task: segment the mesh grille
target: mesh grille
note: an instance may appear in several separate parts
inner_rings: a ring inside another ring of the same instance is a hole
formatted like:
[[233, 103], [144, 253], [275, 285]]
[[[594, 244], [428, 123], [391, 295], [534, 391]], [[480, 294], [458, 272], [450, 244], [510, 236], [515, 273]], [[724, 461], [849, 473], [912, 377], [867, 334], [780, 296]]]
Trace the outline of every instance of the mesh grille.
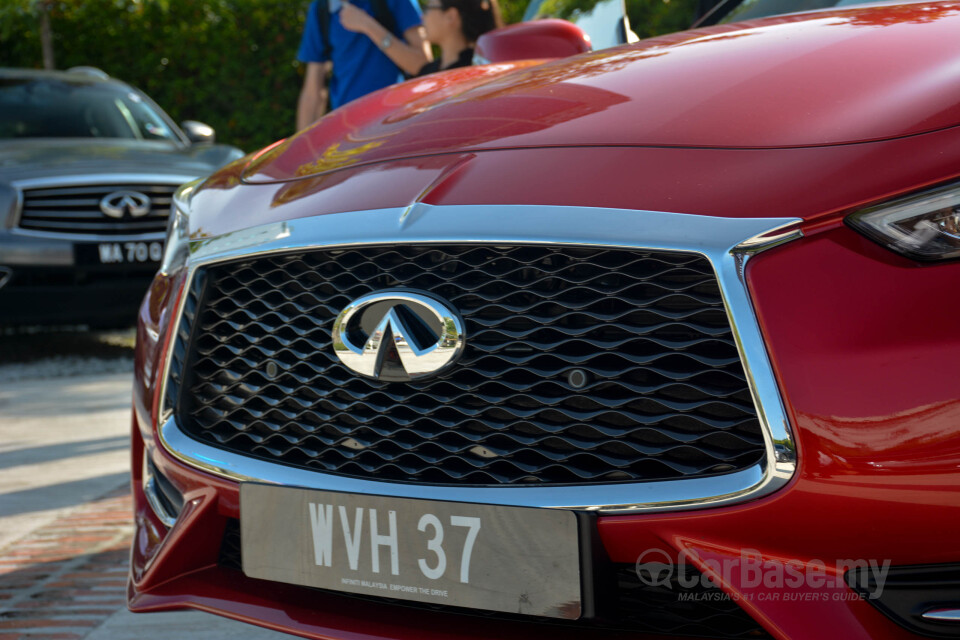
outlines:
[[[763, 437], [710, 262], [695, 254], [540, 246], [399, 246], [316, 251], [221, 264], [199, 271], [188, 296], [172, 363], [168, 400], [186, 434], [214, 446], [279, 463], [357, 477], [436, 484], [575, 484], [674, 479], [725, 473], [755, 465], [763, 459]], [[331, 346], [331, 327], [338, 312], [359, 296], [389, 287], [427, 291], [448, 301], [464, 318], [467, 348], [457, 364], [434, 378], [415, 382], [389, 383], [358, 377], [338, 361]], [[586, 372], [587, 386], [575, 390], [567, 381], [573, 368]]]
[[[24, 229], [73, 234], [126, 235], [161, 232], [165, 231], [173, 194], [179, 185], [94, 185], [30, 189], [23, 192], [23, 204], [19, 227]], [[134, 218], [125, 213], [123, 218], [117, 219], [106, 216], [100, 208], [100, 201], [110, 194], [123, 191], [134, 191], [150, 197], [151, 209], [145, 216]]]

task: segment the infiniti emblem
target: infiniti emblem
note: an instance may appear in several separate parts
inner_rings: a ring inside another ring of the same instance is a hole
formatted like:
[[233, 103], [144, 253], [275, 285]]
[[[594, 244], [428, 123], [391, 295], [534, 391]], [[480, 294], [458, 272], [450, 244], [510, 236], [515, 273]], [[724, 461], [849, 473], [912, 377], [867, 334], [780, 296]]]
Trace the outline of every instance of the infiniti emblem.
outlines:
[[126, 214], [134, 218], [145, 216], [150, 212], [151, 204], [150, 198], [146, 195], [142, 193], [134, 191], [118, 191], [109, 194], [100, 201], [100, 207], [102, 212], [109, 217], [120, 219]]
[[384, 381], [407, 381], [419, 379], [437, 373], [452, 363], [463, 350], [465, 335], [461, 319], [447, 304], [426, 294], [404, 290], [386, 290], [362, 296], [344, 308], [335, 320], [332, 332], [334, 352], [347, 367], [361, 375]]

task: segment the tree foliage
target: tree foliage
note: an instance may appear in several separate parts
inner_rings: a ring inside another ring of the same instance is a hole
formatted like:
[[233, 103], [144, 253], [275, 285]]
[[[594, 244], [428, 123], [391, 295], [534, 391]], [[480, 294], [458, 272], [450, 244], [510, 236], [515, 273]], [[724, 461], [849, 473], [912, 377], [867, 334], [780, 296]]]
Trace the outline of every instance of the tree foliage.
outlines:
[[678, 31], [689, 28], [694, 19], [697, 4], [697, 0], [627, 0], [626, 5], [631, 28], [641, 39]]
[[[681, 30], [689, 27], [693, 20], [698, 0], [625, 0], [627, 14], [632, 29], [641, 39]], [[590, 12], [600, 0], [543, 0], [537, 14], [574, 20], [580, 15]], [[518, 8], [520, 13], [515, 16], [517, 20], [522, 18], [525, 1], [521, 0], [512, 8], [511, 18]]]
[[[41, 68], [40, 15], [43, 7], [49, 11], [57, 68], [92, 65], [147, 92], [178, 121], [193, 119], [206, 122], [217, 130], [219, 140], [251, 151], [292, 133], [295, 121], [295, 108], [303, 71], [295, 58], [309, 0], [40, 0], [0, 0], [0, 66]], [[641, 37], [678, 30], [689, 25], [694, 0], [626, 0], [632, 27]], [[508, 23], [521, 20], [527, 0], [500, 0], [504, 16]], [[570, 16], [596, 0], [548, 0]]]
[[[295, 59], [307, 3], [287, 0], [71, 0], [52, 4], [50, 14], [58, 69], [89, 64], [144, 90], [178, 121], [193, 119], [206, 122], [217, 130], [219, 140], [251, 150], [290, 134], [295, 126], [295, 105], [303, 73]], [[36, 0], [3, 0], [0, 5], [0, 66], [42, 67], [39, 33], [39, 13]]]

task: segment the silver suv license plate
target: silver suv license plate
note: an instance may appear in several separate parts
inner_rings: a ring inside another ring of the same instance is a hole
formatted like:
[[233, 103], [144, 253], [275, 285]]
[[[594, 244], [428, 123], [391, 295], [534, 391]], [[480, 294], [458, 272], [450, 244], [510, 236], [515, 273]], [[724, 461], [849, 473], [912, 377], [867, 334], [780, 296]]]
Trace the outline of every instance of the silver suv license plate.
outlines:
[[346, 592], [488, 610], [569, 619], [580, 618], [582, 607], [577, 515], [570, 511], [448, 502], [343, 493], [248, 483], [241, 484], [241, 543], [244, 574], [254, 578]]

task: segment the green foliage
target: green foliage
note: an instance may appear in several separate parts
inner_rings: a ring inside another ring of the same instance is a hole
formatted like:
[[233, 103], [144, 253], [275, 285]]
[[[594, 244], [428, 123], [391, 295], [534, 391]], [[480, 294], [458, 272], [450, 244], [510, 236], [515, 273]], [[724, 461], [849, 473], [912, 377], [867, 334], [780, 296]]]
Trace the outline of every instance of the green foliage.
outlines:
[[[641, 39], [685, 29], [689, 27], [693, 20], [697, 0], [625, 0], [628, 18], [632, 29]], [[591, 11], [599, 0], [543, 0], [537, 14], [573, 20], [579, 15]], [[526, 4], [525, 0], [520, 0], [519, 4]]]
[[[251, 151], [292, 133], [295, 125], [295, 106], [302, 79], [300, 65], [294, 61], [307, 6], [306, 0], [72, 0], [51, 3], [50, 18], [58, 69], [89, 64], [144, 90], [178, 121], [193, 119], [206, 122], [217, 130], [218, 140]], [[39, 30], [39, 4], [37, 0], [0, 0], [0, 66], [40, 68], [42, 64]]]
[[505, 24], [512, 24], [522, 21], [525, 10], [529, 0], [499, 0], [498, 4], [500, 8], [502, 18]]
[[[39, 17], [44, 6], [48, 9], [58, 69], [90, 64], [149, 93], [176, 121], [196, 119], [215, 127], [219, 140], [251, 151], [292, 133], [295, 123], [295, 109], [303, 71], [295, 57], [309, 0], [0, 0], [0, 66], [41, 68], [42, 64]], [[688, 27], [696, 0], [626, 0], [632, 28], [642, 38]], [[596, 0], [548, 0], [562, 16], [589, 9]], [[521, 20], [528, 0], [500, 0], [504, 19], [509, 23]]]
[[697, 0], [626, 0], [627, 12], [631, 28], [641, 39], [678, 31], [689, 28], [693, 20], [697, 5]]

